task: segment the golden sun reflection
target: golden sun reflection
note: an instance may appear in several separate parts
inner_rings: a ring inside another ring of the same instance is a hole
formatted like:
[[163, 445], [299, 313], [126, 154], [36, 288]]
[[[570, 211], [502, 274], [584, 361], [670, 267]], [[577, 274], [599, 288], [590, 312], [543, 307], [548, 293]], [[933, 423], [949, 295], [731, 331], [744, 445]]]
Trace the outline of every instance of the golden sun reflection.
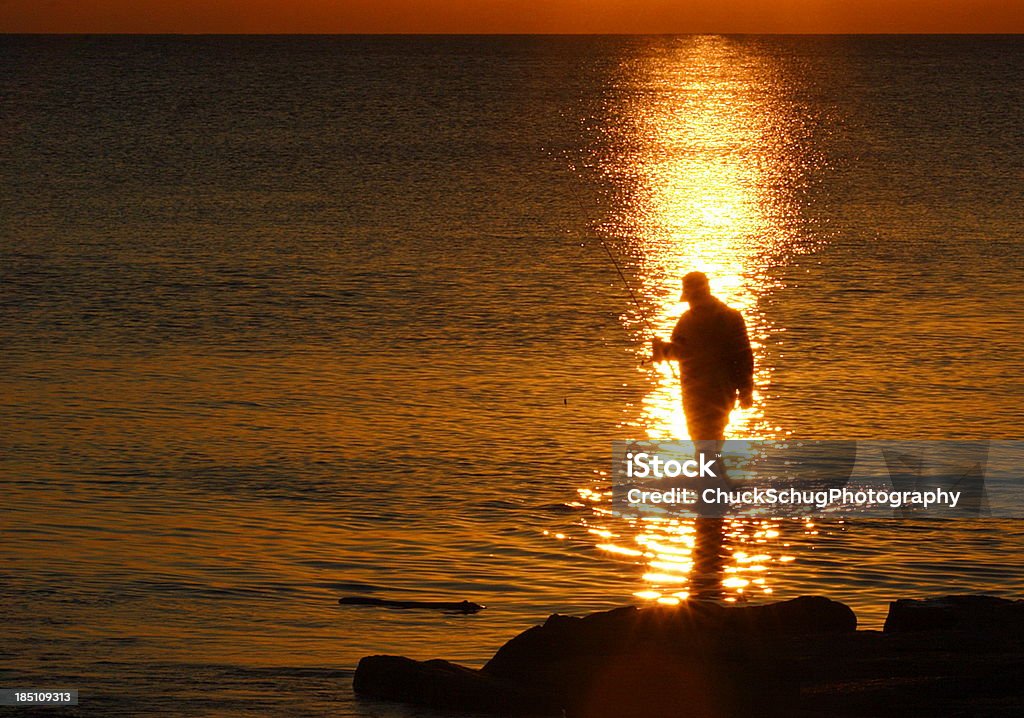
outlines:
[[[765, 412], [772, 372], [766, 341], [777, 332], [763, 311], [761, 300], [776, 288], [771, 272], [801, 250], [793, 221], [799, 210], [794, 191], [810, 160], [800, 156], [793, 130], [801, 125], [785, 96], [785, 84], [767, 58], [745, 54], [742, 42], [720, 37], [666, 39], [666, 46], [622, 62], [622, 90], [607, 107], [609, 152], [597, 160], [597, 170], [614, 189], [609, 215], [598, 230], [630, 258], [633, 280], [648, 304], [653, 332], [667, 339], [686, 306], [680, 302], [680, 278], [694, 269], [708, 274], [715, 295], [744, 314], [755, 356], [757, 391], [752, 409], [734, 409], [726, 438], [774, 438], [787, 432], [769, 425]], [[765, 520], [720, 520], [660, 517], [630, 520], [629, 531], [597, 528], [599, 551], [641, 565], [643, 587], [634, 593], [637, 599], [672, 604], [694, 596], [731, 602], [771, 594], [770, 573], [792, 557], [778, 555], [779, 525]], [[624, 426], [651, 439], [687, 438], [677, 369], [668, 364], [640, 366], [649, 387], [639, 411], [625, 420]], [[649, 356], [651, 332], [638, 317], [624, 315], [623, 321], [635, 337], [639, 360]], [[580, 497], [593, 508], [603, 497], [605, 505], [591, 517], [609, 517], [607, 497], [594, 492]]]
[[[797, 210], [786, 188], [797, 182], [805, 161], [795, 156], [786, 129], [794, 124], [787, 104], [779, 100], [773, 69], [745, 55], [741, 45], [725, 38], [703, 37], [681, 39], [671, 52], [655, 55], [644, 64], [624, 64], [628, 84], [636, 86], [621, 106], [611, 140], [627, 150], [600, 159], [600, 171], [620, 188], [621, 197], [600, 230], [607, 238], [628, 243], [641, 293], [650, 304], [655, 333], [667, 338], [686, 306], [679, 301], [681, 276], [692, 270], [703, 271], [710, 277], [714, 293], [746, 317], [755, 355], [758, 396], [753, 408], [733, 411], [729, 437], [775, 436], [780, 430], [764, 421], [764, 403], [772, 372], [764, 348], [773, 329], [758, 304], [775, 286], [767, 272], [799, 249], [791, 220]], [[687, 437], [677, 376], [670, 364], [642, 366], [652, 389], [643, 400], [643, 411], [633, 425], [652, 439]], [[638, 322], [627, 320], [627, 327], [642, 339], [637, 345], [641, 360], [649, 353], [649, 331]]]

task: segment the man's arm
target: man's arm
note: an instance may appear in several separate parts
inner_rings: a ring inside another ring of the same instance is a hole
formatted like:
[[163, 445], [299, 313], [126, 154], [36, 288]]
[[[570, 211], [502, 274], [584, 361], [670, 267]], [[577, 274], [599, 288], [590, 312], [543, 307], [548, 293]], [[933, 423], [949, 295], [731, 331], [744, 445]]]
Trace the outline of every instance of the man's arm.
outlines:
[[668, 360], [679, 361], [683, 358], [685, 341], [685, 321], [688, 313], [684, 313], [677, 323], [672, 334], [671, 340], [667, 342], [657, 337], [652, 340], [654, 348], [654, 361], [664, 361]]
[[732, 346], [733, 362], [733, 377], [739, 394], [740, 406], [747, 409], [753, 404], [754, 370], [754, 362], [752, 350], [744, 320], [738, 311], [735, 316], [735, 326]]
[[682, 357], [682, 346], [672, 341], [667, 342], [658, 337], [652, 338], [653, 352], [653, 356], [652, 360], [656, 362], [667, 361], [679, 361]]

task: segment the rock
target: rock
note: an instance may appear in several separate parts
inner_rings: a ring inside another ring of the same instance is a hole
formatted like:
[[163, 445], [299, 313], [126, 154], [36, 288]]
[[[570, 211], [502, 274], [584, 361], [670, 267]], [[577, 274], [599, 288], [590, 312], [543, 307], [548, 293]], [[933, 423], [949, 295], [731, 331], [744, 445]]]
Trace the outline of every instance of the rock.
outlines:
[[819, 596], [804, 596], [770, 604], [739, 607], [719, 608], [723, 611], [721, 628], [725, 630], [763, 635], [800, 635], [830, 633], [848, 633], [856, 630], [857, 620], [855, 613], [847, 605]]
[[556, 615], [507, 642], [483, 668], [483, 673], [539, 687], [567, 707], [569, 715], [602, 716], [706, 716], [737, 715], [756, 710], [763, 714], [766, 705], [777, 706], [780, 713], [797, 698], [798, 684], [767, 651], [772, 636], [854, 632], [857, 618], [847, 606], [821, 597], [804, 597], [766, 606], [730, 607], [695, 600], [672, 607], [625, 607], [578, 618]]
[[636, 648], [656, 646], [669, 653], [677, 652], [697, 643], [720, 643], [727, 638], [763, 638], [775, 635], [851, 632], [856, 629], [856, 616], [849, 607], [822, 597], [809, 596], [761, 606], [729, 607], [705, 601], [688, 601], [672, 607], [637, 608], [630, 606], [592, 614], [582, 618], [553, 615], [541, 626], [534, 627], [507, 642], [484, 667], [484, 672], [512, 678], [519, 678], [545, 662], [621, 652]]
[[827, 718], [851, 717], [864, 718], [926, 718], [975, 716], [1017, 718], [1024, 714], [1024, 695], [1020, 690], [1020, 677], [1024, 668], [1024, 641], [970, 641], [967, 635], [953, 631], [932, 631], [908, 633], [885, 633], [878, 631], [858, 631], [852, 634], [834, 634], [826, 640], [822, 637], [784, 641], [776, 648], [777, 656], [801, 676], [800, 716]]
[[885, 633], [906, 633], [938, 630], [1020, 635], [1024, 633], [1024, 600], [1012, 600], [982, 595], [951, 595], [917, 600], [913, 599], [901, 599], [891, 603], [884, 627]]
[[953, 596], [892, 603], [885, 631], [856, 631], [856, 619], [847, 606], [815, 596], [761, 606], [737, 607], [694, 601], [672, 607], [624, 607], [579, 618], [557, 615], [513, 638], [479, 671], [440, 661], [421, 662], [386, 655], [364, 658], [357, 669], [354, 685], [357, 693], [443, 709], [506, 715], [553, 716], [565, 711], [566, 718], [722, 718], [758, 716], [817, 718], [894, 718], [986, 715], [1013, 718], [1024, 714], [1024, 698], [1018, 686], [1024, 667], [1024, 602], [981, 596]]
[[442, 660], [417, 661], [399, 656], [378, 655], [361, 658], [355, 672], [353, 687], [356, 693], [361, 695], [410, 703], [440, 709], [482, 712], [499, 715], [561, 716], [561, 708], [543, 695], [524, 686], [513, 684], [496, 677]]

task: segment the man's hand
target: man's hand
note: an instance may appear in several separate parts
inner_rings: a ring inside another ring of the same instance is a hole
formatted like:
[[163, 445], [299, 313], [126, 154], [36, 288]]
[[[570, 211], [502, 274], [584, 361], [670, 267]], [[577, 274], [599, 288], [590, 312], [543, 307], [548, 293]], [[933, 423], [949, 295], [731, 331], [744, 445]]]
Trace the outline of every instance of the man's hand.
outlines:
[[752, 407], [753, 403], [753, 393], [752, 389], [743, 389], [739, 391], [739, 404], [742, 409], [748, 409]]
[[660, 362], [669, 359], [666, 352], [667, 343], [657, 336], [652, 339], [652, 362]]

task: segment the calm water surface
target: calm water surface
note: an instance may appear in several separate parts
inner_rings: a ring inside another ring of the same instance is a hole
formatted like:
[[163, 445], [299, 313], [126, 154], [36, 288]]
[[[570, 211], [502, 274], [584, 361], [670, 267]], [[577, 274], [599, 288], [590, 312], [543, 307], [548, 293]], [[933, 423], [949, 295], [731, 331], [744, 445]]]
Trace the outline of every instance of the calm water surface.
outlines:
[[[352, 698], [351, 673], [360, 655], [387, 652], [481, 663], [507, 638], [549, 614], [699, 596], [739, 603], [820, 593], [845, 601], [876, 628], [893, 598], [972, 590], [1015, 596], [1024, 591], [1024, 533], [1016, 522], [738, 522], [708, 532], [685, 520], [629, 523], [604, 510], [611, 440], [685, 434], [676, 382], [666, 367], [640, 366], [653, 333], [668, 334], [680, 311], [677, 280], [686, 270], [704, 269], [721, 297], [744, 311], [755, 342], [759, 390], [754, 408], [734, 415], [733, 436], [832, 438], [1021, 438], [1024, 187], [1024, 47], [1018, 38], [7, 38], [0, 40], [0, 347], [0, 467], [4, 489], [0, 562], [2, 684], [78, 686], [84, 715], [428, 715]], [[490, 608], [469, 618], [336, 606], [343, 594], [480, 601]], [[597, 239], [617, 255], [644, 309], [634, 306]]]

